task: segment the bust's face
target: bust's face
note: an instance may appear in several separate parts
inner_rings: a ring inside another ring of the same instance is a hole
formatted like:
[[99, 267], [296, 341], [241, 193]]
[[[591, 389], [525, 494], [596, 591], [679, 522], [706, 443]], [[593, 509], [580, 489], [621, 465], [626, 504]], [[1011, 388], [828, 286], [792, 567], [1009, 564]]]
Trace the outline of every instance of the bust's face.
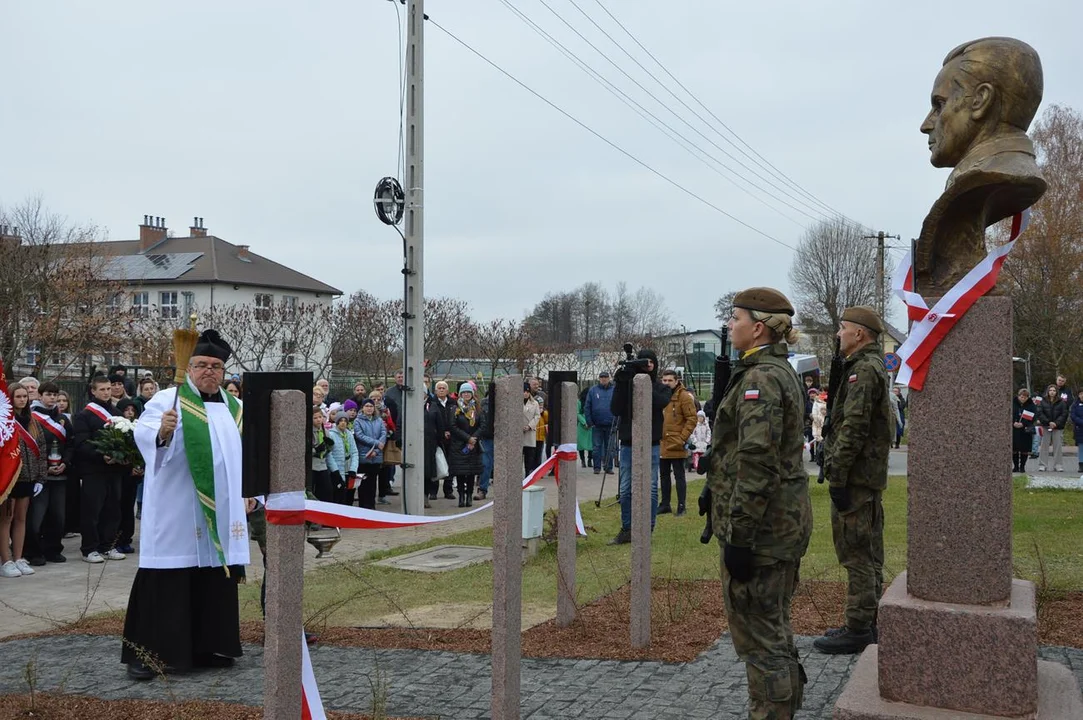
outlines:
[[931, 98], [932, 107], [921, 127], [921, 132], [928, 135], [931, 164], [936, 167], [954, 167], [965, 157], [981, 128], [981, 124], [971, 117], [973, 97], [971, 91], [972, 79], [959, 70], [961, 60], [957, 58], [943, 67], [935, 80]]

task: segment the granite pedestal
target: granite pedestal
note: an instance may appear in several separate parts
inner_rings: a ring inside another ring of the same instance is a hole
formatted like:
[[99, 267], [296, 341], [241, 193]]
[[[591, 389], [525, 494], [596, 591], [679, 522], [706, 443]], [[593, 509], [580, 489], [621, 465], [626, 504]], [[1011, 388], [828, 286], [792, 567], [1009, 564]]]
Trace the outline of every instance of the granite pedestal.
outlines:
[[[907, 571], [896, 578], [881, 599], [878, 620], [880, 645], [866, 649], [834, 710], [835, 719], [907, 718], [917, 720], [1007, 717], [1036, 718], [1083, 718], [1083, 700], [1071, 675], [1038, 660], [1034, 585], [1012, 578], [1012, 513], [1011, 428], [1009, 422], [974, 425], [968, 418], [1009, 416], [1012, 397], [1012, 307], [1010, 297], [980, 298], [947, 335], [932, 356], [924, 389], [910, 393]], [[931, 307], [940, 298], [928, 298]]]

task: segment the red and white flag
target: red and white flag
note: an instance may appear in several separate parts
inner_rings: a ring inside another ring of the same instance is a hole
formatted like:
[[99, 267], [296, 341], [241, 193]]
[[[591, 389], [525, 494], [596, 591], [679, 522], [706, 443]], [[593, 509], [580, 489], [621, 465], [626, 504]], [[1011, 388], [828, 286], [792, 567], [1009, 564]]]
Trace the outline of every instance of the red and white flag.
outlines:
[[21, 470], [22, 462], [18, 431], [22, 429], [15, 419], [13, 413], [13, 408], [2, 361], [0, 361], [0, 503], [7, 499]]

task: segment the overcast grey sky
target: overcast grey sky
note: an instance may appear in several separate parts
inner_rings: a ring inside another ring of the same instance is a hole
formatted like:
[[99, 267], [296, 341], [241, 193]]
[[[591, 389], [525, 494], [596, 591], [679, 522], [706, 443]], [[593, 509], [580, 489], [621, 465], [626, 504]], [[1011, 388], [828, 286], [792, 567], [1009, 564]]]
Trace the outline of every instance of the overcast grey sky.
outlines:
[[[92, 220], [108, 228], [110, 239], [134, 239], [143, 214], [162, 215], [180, 235], [198, 214], [212, 233], [342, 288], [391, 297], [401, 292], [401, 241], [375, 219], [371, 200], [375, 181], [398, 170], [398, 38], [395, 5], [386, 0], [125, 2], [0, 2], [2, 88], [0, 203], [10, 204], [36, 193], [74, 221]], [[611, 288], [620, 280], [661, 291], [678, 325], [714, 326], [712, 302], [726, 291], [759, 283], [786, 289], [791, 251], [702, 204], [617, 152], [525, 91], [429, 24], [426, 29], [426, 292], [466, 299], [477, 318], [520, 317], [545, 293], [596, 280]], [[1032, 43], [1043, 57], [1046, 100], [1083, 109], [1082, 4], [1075, 2], [735, 2], [600, 0], [617, 19], [729, 127], [780, 170], [828, 206], [872, 227], [912, 238], [948, 172], [932, 168], [919, 126], [927, 111], [929, 91], [945, 54], [958, 43], [988, 35], [1012, 35]], [[792, 222], [729, 183], [610, 95], [497, 0], [428, 0], [431, 18], [604, 136], [670, 178], [755, 228], [793, 246], [809, 217], [780, 205]], [[587, 45], [538, 0], [512, 0], [515, 6], [648, 109], [746, 176], [751, 175], [667, 112]], [[584, 18], [570, 0], [544, 0], [619, 65], [729, 153], [745, 158], [686, 111]], [[661, 79], [664, 75], [593, 0], [574, 1]], [[707, 117], [671, 80], [667, 85]], [[756, 197], [777, 203], [739, 180]]]

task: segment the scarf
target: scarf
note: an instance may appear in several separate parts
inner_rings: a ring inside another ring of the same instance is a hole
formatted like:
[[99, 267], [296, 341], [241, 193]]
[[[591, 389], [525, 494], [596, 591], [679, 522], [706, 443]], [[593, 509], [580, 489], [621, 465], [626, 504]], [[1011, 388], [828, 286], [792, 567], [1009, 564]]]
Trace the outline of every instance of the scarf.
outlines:
[[471, 427], [475, 426], [476, 420], [477, 407], [475, 400], [471, 399], [469, 402], [465, 402], [461, 397], [458, 401], [458, 409], [459, 413], [467, 417]]
[[[187, 382], [180, 385], [178, 389], [186, 457], [195, 488], [196, 494], [209, 530], [211, 541], [228, 576], [229, 571], [219, 535], [216, 510], [213, 448], [211, 444], [208, 418], [204, 403], [199, 394]], [[238, 430], [243, 432], [243, 414], [241, 406], [231, 394], [223, 393]]]

